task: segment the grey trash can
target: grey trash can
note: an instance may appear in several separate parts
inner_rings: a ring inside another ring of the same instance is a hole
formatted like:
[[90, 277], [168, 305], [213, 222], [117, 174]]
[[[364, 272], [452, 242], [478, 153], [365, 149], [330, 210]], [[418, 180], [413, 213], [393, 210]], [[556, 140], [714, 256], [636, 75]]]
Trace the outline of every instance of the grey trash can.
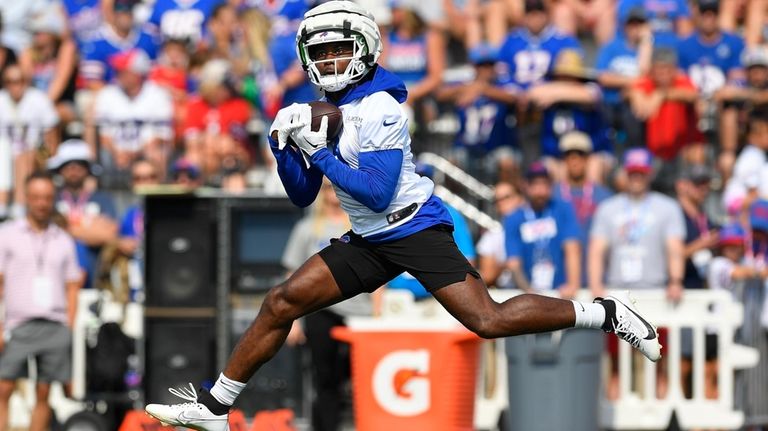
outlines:
[[598, 330], [572, 329], [558, 332], [506, 338], [506, 353], [508, 358], [509, 398], [509, 411], [505, 431], [550, 431], [557, 430], [580, 431], [598, 431], [598, 401], [600, 389], [600, 362], [604, 344], [604, 333]]

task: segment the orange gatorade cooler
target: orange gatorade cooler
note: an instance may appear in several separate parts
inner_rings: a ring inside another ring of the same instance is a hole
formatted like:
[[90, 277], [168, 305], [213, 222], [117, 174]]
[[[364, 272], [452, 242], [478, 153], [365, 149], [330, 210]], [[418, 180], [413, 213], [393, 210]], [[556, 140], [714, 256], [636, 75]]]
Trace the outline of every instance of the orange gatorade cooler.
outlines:
[[480, 340], [476, 335], [454, 324], [426, 326], [420, 323], [412, 328], [402, 322], [391, 326], [379, 320], [363, 325], [354, 325], [351, 321], [349, 327], [338, 327], [333, 329], [332, 334], [335, 338], [350, 343], [355, 423], [357, 431], [385, 431], [418, 429], [448, 431], [469, 431], [474, 429], [473, 424], [476, 378], [478, 363]]

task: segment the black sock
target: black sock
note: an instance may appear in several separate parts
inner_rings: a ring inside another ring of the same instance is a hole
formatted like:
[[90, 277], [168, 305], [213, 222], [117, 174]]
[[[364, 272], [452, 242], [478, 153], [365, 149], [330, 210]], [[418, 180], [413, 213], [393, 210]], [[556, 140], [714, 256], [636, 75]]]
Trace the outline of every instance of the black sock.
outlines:
[[228, 413], [231, 406], [227, 406], [221, 403], [212, 396], [208, 390], [204, 389], [200, 389], [197, 401], [202, 404], [206, 406], [213, 414], [217, 415], [223, 415]]
[[605, 320], [602, 326], [602, 330], [606, 332], [613, 332], [613, 321], [615, 318], [616, 307], [614, 301], [607, 301], [603, 300], [598, 302], [605, 308], [605, 316], [606, 314]]

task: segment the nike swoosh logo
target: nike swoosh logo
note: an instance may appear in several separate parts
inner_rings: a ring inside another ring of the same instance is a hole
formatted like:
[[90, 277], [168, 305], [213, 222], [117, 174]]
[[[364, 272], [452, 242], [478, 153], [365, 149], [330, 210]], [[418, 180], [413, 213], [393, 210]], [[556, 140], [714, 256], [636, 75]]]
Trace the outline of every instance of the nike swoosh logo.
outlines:
[[581, 306], [583, 313], [585, 310], [585, 309], [583, 305], [583, 303], [582, 305], [579, 301], [579, 305]]
[[[630, 307], [622, 303], [625, 307], [641, 321], [645, 326], [649, 334], [643, 339], [648, 340], [652, 340], [656, 338], [656, 332], [654, 328], [642, 317], [638, 314]], [[619, 302], [622, 302], [620, 301], [616, 300]]]
[[313, 148], [317, 148], [321, 146], [319, 144], [317, 145], [313, 144], [305, 137], [303, 137], [303, 138], [307, 144]]
[[191, 424], [203, 422], [207, 422], [220, 421], [222, 418], [205, 418], [197, 417], [193, 418], [186, 415], [186, 412], [182, 411], [177, 417], [177, 420], [181, 422], [180, 425], [185, 426]]
[[386, 123], [388, 122], [385, 120], [383, 122], [383, 126], [386, 127], [393, 125], [397, 123], [397, 121], [394, 121], [390, 123]]

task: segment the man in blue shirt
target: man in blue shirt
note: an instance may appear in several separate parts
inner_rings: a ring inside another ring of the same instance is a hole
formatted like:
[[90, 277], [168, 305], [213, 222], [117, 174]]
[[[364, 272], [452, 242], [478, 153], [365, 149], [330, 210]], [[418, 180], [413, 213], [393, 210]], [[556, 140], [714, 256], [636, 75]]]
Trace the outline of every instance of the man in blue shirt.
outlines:
[[525, 15], [523, 19], [523, 26], [512, 31], [507, 37], [499, 51], [499, 59], [507, 69], [501, 78], [520, 90], [525, 90], [530, 86], [542, 80], [551, 70], [552, 64], [560, 51], [567, 48], [580, 49], [580, 44], [574, 37], [561, 34], [550, 23], [546, 6], [543, 0], [525, 0]]
[[518, 286], [526, 292], [544, 292], [558, 288], [562, 298], [573, 298], [579, 289], [581, 277], [581, 247], [579, 241], [580, 231], [576, 215], [571, 204], [552, 198], [553, 183], [545, 165], [540, 162], [533, 162], [526, 173], [526, 192], [529, 202], [504, 219], [504, 228], [506, 236], [507, 265], [513, 273]]
[[655, 46], [671, 47], [675, 47], [680, 37], [687, 37], [693, 30], [693, 26], [691, 22], [691, 13], [686, 0], [620, 0], [618, 3], [618, 13], [617, 11], [618, 22], [626, 22], [627, 17], [632, 9], [639, 7], [646, 10], [655, 41], [654, 42]]
[[631, 146], [643, 144], [644, 124], [634, 116], [625, 99], [625, 94], [629, 89], [638, 76], [648, 72], [653, 45], [653, 39], [650, 29], [646, 12], [642, 7], [638, 6], [629, 12], [624, 22], [624, 31], [616, 36], [614, 40], [599, 49], [597, 56], [596, 67], [598, 74], [597, 79], [603, 90], [603, 114], [607, 126], [616, 130], [617, 143], [627, 143]]
[[744, 47], [744, 40], [739, 36], [731, 33], [720, 31], [718, 23], [719, 0], [700, 0], [698, 6], [699, 13], [696, 20], [696, 32], [679, 43], [678, 48], [679, 65], [691, 78], [702, 96], [709, 98], [729, 81], [744, 80], [744, 71], [741, 65], [741, 58]]

